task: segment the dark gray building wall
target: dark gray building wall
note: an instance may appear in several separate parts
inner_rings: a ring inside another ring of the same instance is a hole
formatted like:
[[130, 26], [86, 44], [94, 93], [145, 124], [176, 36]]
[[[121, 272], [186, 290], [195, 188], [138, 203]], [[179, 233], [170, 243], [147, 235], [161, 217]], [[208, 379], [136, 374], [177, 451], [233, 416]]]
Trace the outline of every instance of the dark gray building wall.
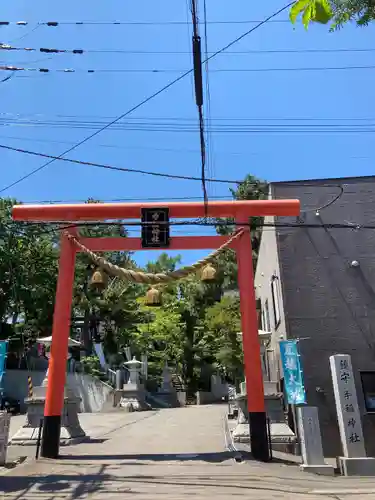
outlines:
[[[319, 407], [325, 455], [333, 456], [341, 453], [329, 366], [329, 355], [341, 353], [351, 355], [356, 378], [359, 400], [362, 409], [365, 437], [368, 454], [375, 456], [375, 415], [364, 414], [364, 403], [358, 370], [375, 370], [375, 230], [355, 229], [356, 225], [375, 225], [375, 177], [288, 183], [276, 183], [272, 185], [273, 198], [300, 198], [303, 213], [298, 228], [277, 228], [276, 233], [285, 312], [286, 329], [288, 338], [301, 338], [300, 347], [304, 370], [308, 404]], [[318, 216], [315, 209], [326, 205], [340, 194], [339, 184], [344, 188], [343, 194], [331, 205], [321, 209]], [[322, 226], [336, 223], [346, 224], [354, 229], [336, 229]], [[297, 222], [288, 218], [278, 218], [278, 224]], [[357, 260], [361, 266], [355, 269], [350, 265], [353, 260]], [[320, 224], [321, 228], [309, 228], [308, 224]]]

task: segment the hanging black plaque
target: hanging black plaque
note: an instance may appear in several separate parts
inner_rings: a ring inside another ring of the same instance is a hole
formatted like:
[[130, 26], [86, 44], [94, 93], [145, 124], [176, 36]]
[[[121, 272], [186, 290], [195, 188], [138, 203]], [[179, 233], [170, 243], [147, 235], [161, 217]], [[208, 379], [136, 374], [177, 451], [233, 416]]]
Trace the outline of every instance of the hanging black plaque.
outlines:
[[159, 208], [142, 208], [141, 214], [142, 230], [142, 248], [164, 248], [169, 246], [170, 235], [169, 222], [169, 208]]

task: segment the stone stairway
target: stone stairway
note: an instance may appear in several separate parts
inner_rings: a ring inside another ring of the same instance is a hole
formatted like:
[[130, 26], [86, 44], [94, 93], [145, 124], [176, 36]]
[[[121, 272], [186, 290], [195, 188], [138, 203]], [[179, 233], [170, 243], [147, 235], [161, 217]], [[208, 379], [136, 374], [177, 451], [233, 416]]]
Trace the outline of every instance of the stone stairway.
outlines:
[[184, 392], [185, 390], [181, 376], [175, 373], [171, 374], [171, 382], [176, 392]]

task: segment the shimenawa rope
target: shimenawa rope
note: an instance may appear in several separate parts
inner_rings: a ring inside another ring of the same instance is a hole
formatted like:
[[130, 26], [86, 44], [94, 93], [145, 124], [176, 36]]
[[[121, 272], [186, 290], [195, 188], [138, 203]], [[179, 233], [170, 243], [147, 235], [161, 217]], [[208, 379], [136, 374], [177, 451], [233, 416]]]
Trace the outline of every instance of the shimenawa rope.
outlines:
[[167, 283], [187, 277], [188, 275], [198, 271], [206, 265], [214, 261], [216, 257], [226, 249], [245, 232], [241, 228], [227, 241], [217, 249], [206, 257], [189, 266], [186, 266], [178, 270], [166, 273], [147, 273], [140, 271], [135, 271], [128, 269], [122, 268], [110, 262], [91, 251], [72, 235], [68, 234], [68, 238], [99, 267], [105, 271], [110, 275], [138, 283], [152, 284]]

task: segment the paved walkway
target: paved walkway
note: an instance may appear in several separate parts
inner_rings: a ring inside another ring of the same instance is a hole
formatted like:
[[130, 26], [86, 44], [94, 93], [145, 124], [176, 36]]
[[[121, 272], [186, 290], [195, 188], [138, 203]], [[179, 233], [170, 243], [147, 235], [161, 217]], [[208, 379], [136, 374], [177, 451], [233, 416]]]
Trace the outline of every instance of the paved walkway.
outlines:
[[0, 477], [0, 500], [37, 500], [68, 499], [117, 500], [131, 498], [138, 500], [164, 499], [179, 500], [193, 496], [198, 499], [227, 499], [231, 497], [254, 500], [319, 500], [323, 499], [368, 500], [375, 498], [375, 480], [366, 478], [356, 479], [319, 477], [300, 472], [298, 467], [277, 463], [265, 464], [253, 462], [235, 463], [226, 449], [223, 428], [223, 417], [227, 408], [220, 406], [194, 407], [130, 414], [117, 413], [82, 416], [82, 422], [87, 431], [91, 424], [92, 442], [61, 448], [62, 458], [56, 461], [41, 460], [28, 462]]

